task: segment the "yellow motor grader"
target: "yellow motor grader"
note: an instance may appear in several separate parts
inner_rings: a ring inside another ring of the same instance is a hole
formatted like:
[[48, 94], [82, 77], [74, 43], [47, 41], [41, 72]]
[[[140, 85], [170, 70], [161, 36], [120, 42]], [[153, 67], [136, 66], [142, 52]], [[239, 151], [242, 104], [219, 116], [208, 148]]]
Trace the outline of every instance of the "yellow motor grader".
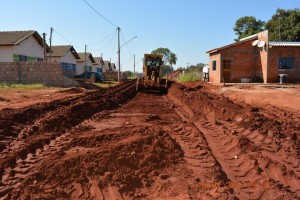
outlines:
[[143, 77], [141, 78], [137, 78], [136, 90], [139, 91], [153, 90], [155, 91], [166, 92], [168, 86], [168, 82], [167, 79], [161, 77], [161, 67], [163, 64], [162, 55], [149, 54], [145, 54], [144, 56], [143, 67]]

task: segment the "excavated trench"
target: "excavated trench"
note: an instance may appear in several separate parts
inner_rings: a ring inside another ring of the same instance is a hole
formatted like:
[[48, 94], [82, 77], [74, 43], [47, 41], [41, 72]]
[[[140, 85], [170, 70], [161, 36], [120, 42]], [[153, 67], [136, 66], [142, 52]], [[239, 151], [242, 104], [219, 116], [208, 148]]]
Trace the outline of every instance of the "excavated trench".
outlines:
[[20, 109], [4, 109], [0, 111], [0, 164], [1, 168], [0, 199], [219, 199], [300, 199], [299, 119], [299, 114], [279, 109], [253, 107], [249, 105], [235, 103], [221, 95], [213, 92], [213, 87], [204, 83], [192, 83], [183, 85], [173, 82], [166, 95], [152, 93], [135, 93], [135, 82], [128, 82], [115, 88], [99, 91], [86, 92], [79, 96], [38, 104]]

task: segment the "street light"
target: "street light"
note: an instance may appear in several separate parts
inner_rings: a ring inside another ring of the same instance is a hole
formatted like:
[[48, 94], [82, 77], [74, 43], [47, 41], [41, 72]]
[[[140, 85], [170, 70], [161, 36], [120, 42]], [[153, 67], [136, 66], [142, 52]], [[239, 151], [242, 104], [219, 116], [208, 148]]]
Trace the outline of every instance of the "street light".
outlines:
[[120, 47], [120, 28], [118, 27], [117, 31], [118, 29], [118, 82], [120, 82], [120, 65], [121, 67], [120, 58], [120, 51], [121, 47], [128, 43], [134, 39], [138, 37], [136, 36], [126, 42], [122, 45]]

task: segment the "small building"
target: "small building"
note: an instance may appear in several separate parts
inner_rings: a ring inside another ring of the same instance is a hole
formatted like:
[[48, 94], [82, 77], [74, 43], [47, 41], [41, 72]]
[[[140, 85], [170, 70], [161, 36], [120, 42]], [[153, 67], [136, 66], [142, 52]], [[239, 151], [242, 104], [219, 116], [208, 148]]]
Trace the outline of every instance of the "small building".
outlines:
[[94, 57], [95, 63], [93, 63], [93, 71], [96, 72], [103, 73], [103, 70], [104, 62], [102, 58], [103, 57]]
[[[10, 31], [0, 32], [0, 62], [8, 62], [31, 61], [43, 61], [44, 59], [44, 50], [43, 39], [39, 34], [37, 31], [31, 30], [29, 31]], [[47, 47], [46, 46], [48, 52], [49, 49], [47, 45]]]
[[230, 82], [252, 82], [275, 83], [279, 81], [279, 75], [285, 75], [288, 82], [300, 82], [300, 42], [275, 42], [269, 41], [269, 37], [268, 30], [250, 36], [245, 38], [244, 38], [237, 42], [207, 51], [209, 55], [209, 64], [210, 68], [209, 73], [209, 82], [215, 83]]
[[83, 73], [83, 72], [90, 71], [90, 72], [93, 71], [93, 65], [95, 62], [95, 60], [92, 54], [88, 52], [84, 52], [82, 53], [83, 52], [79, 53], [78, 54], [80, 58], [76, 60], [77, 66], [77, 72], [76, 70], [77, 75], [79, 75]]
[[110, 61], [104, 61], [103, 72], [112, 71], [111, 65]]
[[[77, 65], [76, 60], [80, 58], [78, 54], [72, 45], [63, 45], [59, 46], [52, 46], [51, 48], [51, 62], [55, 62], [60, 64], [63, 72], [63, 75], [69, 77], [69, 78], [73, 78], [73, 76], [77, 74]], [[47, 60], [49, 60], [50, 62], [50, 53], [48, 53], [47, 56]]]
[[112, 71], [116, 71], [116, 67], [115, 63], [111, 63], [111, 67]]

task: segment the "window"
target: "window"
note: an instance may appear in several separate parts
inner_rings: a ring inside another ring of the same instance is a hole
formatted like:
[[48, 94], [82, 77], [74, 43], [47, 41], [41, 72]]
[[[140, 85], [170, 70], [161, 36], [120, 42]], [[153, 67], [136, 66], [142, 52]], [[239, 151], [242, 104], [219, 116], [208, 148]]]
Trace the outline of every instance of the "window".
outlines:
[[20, 55], [20, 58], [19, 56], [20, 61], [27, 61], [27, 56]]
[[216, 70], [216, 60], [215, 60], [213, 61], [212, 62], [212, 70]]
[[99, 73], [103, 73], [102, 68], [97, 68], [97, 72]]
[[76, 72], [77, 71], [77, 67], [76, 64], [73, 64], [72, 67], [73, 72]]
[[71, 64], [67, 63], [65, 63], [65, 70], [67, 71], [71, 71]]
[[278, 66], [279, 69], [293, 69], [294, 67], [294, 58], [292, 57], [279, 57], [279, 61]]
[[42, 59], [44, 58], [37, 58], [37, 62], [38, 60], [39, 62], [44, 60]]

